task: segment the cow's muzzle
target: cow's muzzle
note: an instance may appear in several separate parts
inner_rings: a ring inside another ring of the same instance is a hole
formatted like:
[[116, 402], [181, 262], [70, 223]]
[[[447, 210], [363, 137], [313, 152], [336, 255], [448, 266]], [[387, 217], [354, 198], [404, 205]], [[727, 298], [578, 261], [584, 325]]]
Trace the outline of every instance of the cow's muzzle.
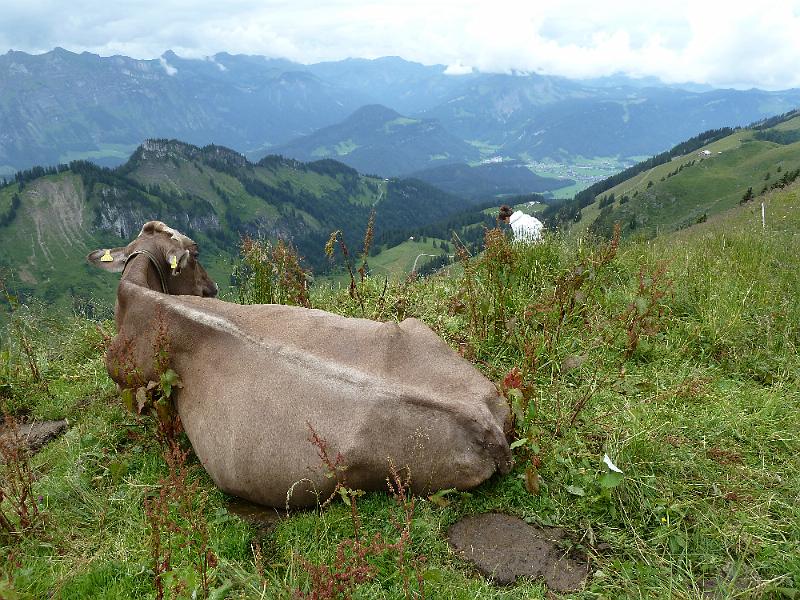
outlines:
[[217, 296], [219, 291], [219, 287], [215, 282], [211, 282], [211, 284], [204, 287], [202, 293], [202, 297], [209, 297], [213, 298]]

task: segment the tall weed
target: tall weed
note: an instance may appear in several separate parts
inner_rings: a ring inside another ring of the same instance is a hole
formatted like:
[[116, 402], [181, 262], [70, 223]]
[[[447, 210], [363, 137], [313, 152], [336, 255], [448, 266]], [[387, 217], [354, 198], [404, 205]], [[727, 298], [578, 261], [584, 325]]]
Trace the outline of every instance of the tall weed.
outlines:
[[310, 274], [302, 265], [302, 260], [291, 245], [280, 239], [274, 243], [247, 237], [242, 241], [240, 253], [241, 259], [234, 267], [232, 276], [237, 285], [238, 301], [242, 304], [284, 304], [311, 307], [308, 281]]
[[[149, 544], [154, 578], [154, 586], [157, 600], [162, 600], [169, 590], [172, 597], [197, 598], [198, 591], [204, 599], [208, 597], [215, 579], [213, 570], [217, 565], [217, 557], [210, 544], [208, 525], [205, 513], [205, 495], [197, 479], [190, 476], [187, 460], [189, 451], [182, 449], [176, 440], [172, 440], [163, 448], [163, 454], [169, 473], [158, 481], [158, 494], [144, 500], [144, 510], [150, 534]], [[174, 555], [181, 551], [188, 556], [194, 567], [193, 571], [176, 571], [173, 563]]]
[[41, 527], [43, 523], [36, 497], [33, 491], [34, 475], [27, 446], [21, 437], [18, 424], [13, 416], [6, 414], [3, 425], [0, 429], [0, 535], [12, 541]]
[[341, 598], [350, 598], [359, 586], [374, 579], [378, 573], [377, 562], [382, 562], [388, 557], [393, 557], [399, 575], [404, 599], [425, 598], [424, 583], [421, 567], [425, 561], [424, 557], [416, 555], [411, 549], [416, 500], [411, 495], [411, 472], [407, 469], [398, 469], [390, 459], [388, 463], [387, 487], [395, 503], [398, 514], [389, 517], [395, 535], [388, 536], [378, 532], [368, 537], [363, 531], [362, 519], [357, 506], [358, 498], [363, 495], [363, 491], [348, 489], [346, 479], [347, 467], [344, 457], [338, 453], [332, 458], [327, 443], [309, 423], [310, 435], [309, 440], [315, 447], [329, 477], [337, 481], [331, 496], [320, 504], [320, 508], [327, 506], [335, 498], [340, 498], [350, 509], [353, 538], [345, 538], [336, 545], [332, 564], [315, 564], [301, 557], [300, 562], [308, 574], [308, 584], [305, 589], [296, 588], [293, 593], [295, 598], [314, 600]]
[[[326, 255], [331, 262], [335, 261], [336, 247], [340, 252], [349, 277], [349, 284], [348, 291], [350, 299], [356, 302], [360, 308], [362, 317], [367, 317], [367, 299], [365, 295], [368, 290], [368, 258], [374, 238], [375, 210], [373, 209], [370, 214], [363, 241], [360, 266], [356, 270], [352, 255], [344, 239], [342, 231], [338, 230], [331, 233], [324, 249]], [[378, 303], [382, 304], [388, 282], [388, 278], [385, 283], [383, 292]], [[356, 280], [356, 271], [359, 275]]]

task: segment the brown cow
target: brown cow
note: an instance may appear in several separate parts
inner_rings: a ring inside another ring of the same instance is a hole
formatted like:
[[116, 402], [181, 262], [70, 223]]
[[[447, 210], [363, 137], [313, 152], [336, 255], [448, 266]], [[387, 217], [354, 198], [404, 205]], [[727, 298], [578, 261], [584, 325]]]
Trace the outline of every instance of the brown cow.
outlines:
[[496, 471], [508, 472], [512, 457], [502, 429], [510, 411], [493, 384], [417, 319], [407, 319], [398, 324], [343, 317], [322, 311], [281, 305], [241, 305], [215, 300], [217, 288], [197, 261], [197, 246], [193, 241], [160, 222], [148, 222], [137, 239], [124, 248], [94, 251], [88, 257], [89, 262], [111, 271], [124, 271], [117, 292], [116, 320], [118, 331], [106, 356], [110, 374], [122, 386], [126, 386], [134, 366], [147, 379], [153, 377], [153, 348], [166, 341], [171, 367], [179, 374], [185, 387], [175, 395], [177, 409], [196, 454], [217, 485], [226, 492], [269, 506], [305, 506], [328, 497], [334, 486], [309, 439], [309, 424], [326, 440], [332, 456], [340, 452], [347, 466], [347, 483], [352, 489], [385, 490], [388, 460], [411, 471], [414, 492], [425, 493], [448, 488], [466, 489], [480, 484]]

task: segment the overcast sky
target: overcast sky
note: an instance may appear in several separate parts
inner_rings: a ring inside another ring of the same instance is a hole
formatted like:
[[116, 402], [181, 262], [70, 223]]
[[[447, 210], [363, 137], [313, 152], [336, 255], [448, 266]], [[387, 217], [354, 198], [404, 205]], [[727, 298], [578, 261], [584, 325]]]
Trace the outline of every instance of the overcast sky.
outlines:
[[0, 0], [0, 52], [12, 49], [38, 54], [59, 46], [77, 52], [86, 50], [102, 55], [122, 54], [139, 58], [155, 58], [170, 48], [181, 56], [199, 57], [221, 52], [259, 54], [307, 63], [351, 57], [373, 58], [392, 54], [427, 64], [447, 64], [452, 74], [473, 68], [483, 71], [531, 71], [575, 77], [595, 77], [620, 72], [635, 76], [657, 76], [667, 82], [695, 82], [723, 86], [777, 89], [800, 87], [800, 0], [739, 1], [695, 0], [548, 1], [474, 0], [388, 0], [369, 2], [350, 0], [158, 0]]

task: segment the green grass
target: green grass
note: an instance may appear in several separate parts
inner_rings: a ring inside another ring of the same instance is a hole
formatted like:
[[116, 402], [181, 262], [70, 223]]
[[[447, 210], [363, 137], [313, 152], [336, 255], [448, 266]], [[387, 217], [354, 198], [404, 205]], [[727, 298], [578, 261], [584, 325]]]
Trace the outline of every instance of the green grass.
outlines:
[[360, 146], [351, 139], [338, 142], [334, 148], [337, 156], [344, 156], [352, 152]]
[[399, 117], [383, 124], [383, 128], [386, 133], [390, 133], [396, 128], [419, 123], [421, 122], [417, 119], [415, 119], [404, 117]]
[[5, 216], [11, 207], [12, 201], [14, 194], [18, 193], [18, 185], [11, 185], [0, 189], [0, 216]]
[[[35, 289], [38, 297], [49, 302], [63, 301], [63, 289], [70, 285], [82, 290], [84, 298], [97, 294], [110, 296], [113, 291], [113, 282], [99, 281], [85, 263], [84, 258], [88, 252], [102, 246], [100, 241], [88, 233], [87, 222], [95, 217], [86, 206], [74, 200], [82, 195], [83, 185], [78, 177], [68, 173], [42, 177], [33, 185], [28, 185], [20, 195], [24, 198], [12, 227], [6, 227], [0, 240], [0, 265], [3, 271], [2, 276], [12, 290], [21, 290], [25, 296]], [[3, 201], [16, 191], [16, 186], [11, 186], [0, 192]], [[51, 194], [56, 200], [52, 201], [47, 197]]]
[[[533, 247], [497, 241], [457, 274], [433, 276], [414, 283], [391, 282], [384, 297], [383, 277], [370, 277], [360, 288], [366, 316], [385, 320], [416, 315], [497, 383], [514, 366], [522, 370], [527, 407], [517, 419], [516, 434], [529, 440], [516, 450], [517, 468], [465, 494], [451, 494], [446, 508], [420, 497], [411, 529], [411, 553], [427, 557], [420, 566], [428, 598], [550, 598], [539, 581], [522, 581], [506, 588], [495, 588], [448, 548], [445, 530], [462, 515], [495, 510], [517, 515], [530, 522], [563, 527], [574, 536], [575, 547], [591, 555], [593, 573], [584, 589], [569, 598], [702, 598], [703, 584], [731, 570], [739, 570], [755, 589], [736, 589], [736, 582], [724, 581], [720, 597], [794, 598], [800, 590], [800, 308], [800, 262], [796, 250], [800, 232], [799, 187], [767, 195], [767, 230], [760, 231], [760, 214], [749, 205], [712, 216], [706, 223], [649, 241], [625, 240], [613, 257], [589, 239], [551, 237]], [[99, 323], [23, 308], [16, 316], [19, 326], [1, 339], [0, 394], [7, 410], [40, 418], [69, 418], [70, 430], [32, 459], [37, 477], [33, 488], [45, 516], [44, 529], [0, 546], [0, 595], [23, 598], [141, 598], [155, 595], [143, 499], [156, 493], [166, 470], [149, 422], [125, 412], [104, 370]], [[289, 598], [296, 588], [309, 590], [303, 562], [334, 563], [337, 544], [353, 535], [349, 509], [339, 501], [323, 511], [295, 512], [266, 533], [227, 512], [224, 498], [195, 461], [190, 463], [190, 478], [200, 483], [198, 499], [219, 564], [212, 569], [212, 587], [225, 589], [227, 598]], [[354, 598], [403, 598], [401, 578], [392, 555], [373, 558], [374, 576], [357, 588]], [[395, 535], [390, 522], [398, 509], [386, 494], [368, 494], [358, 505], [365, 534]], [[342, 290], [321, 287], [312, 294], [313, 306], [359, 317], [363, 309]], [[177, 578], [193, 582], [192, 547], [175, 549], [172, 565]], [[602, 457], [606, 452], [625, 473], [619, 486], [604, 489]], [[636, 348], [629, 352], [627, 318], [651, 314]], [[397, 257], [383, 256], [387, 264], [407, 265], [424, 245], [407, 241]], [[20, 331], [30, 343], [46, 385], [32, 381]], [[524, 470], [539, 459], [540, 492], [532, 496], [524, 486]], [[568, 371], [565, 360], [578, 355], [586, 361]], [[578, 288], [565, 287], [574, 275], [587, 275]], [[570, 425], [571, 410], [585, 398], [587, 403]], [[555, 297], [566, 288], [563, 317]]]
[[[381, 279], [387, 277], [395, 281], [402, 280], [410, 274], [416, 260], [418, 270], [432, 257], [426, 255], [439, 255], [443, 253], [441, 248], [433, 246], [434, 241], [439, 245], [442, 241], [434, 238], [425, 238], [425, 241], [420, 240], [407, 240], [393, 247], [385, 249], [368, 259], [369, 273], [372, 277]], [[346, 287], [349, 283], [349, 276], [346, 271], [340, 270], [334, 273], [317, 278], [320, 284]]]
[[590, 182], [581, 182], [562, 188], [557, 189], [552, 192], [554, 198], [558, 199], [569, 198], [573, 198], [576, 194], [584, 189], [590, 185]]
[[540, 202], [534, 202], [533, 204], [527, 203], [517, 204], [513, 206], [514, 210], [520, 210], [530, 215], [535, 215], [541, 212], [546, 208], [547, 204]]
[[389, 276], [402, 278], [411, 273], [415, 259], [417, 263], [417, 268], [421, 267], [430, 257], [418, 255], [423, 254], [430, 254], [439, 255], [444, 252], [438, 247], [433, 246], [434, 240], [438, 245], [442, 241], [431, 237], [412, 241], [408, 240], [398, 245], [383, 251], [369, 260], [372, 276]]
[[273, 184], [286, 182], [296, 187], [301, 187], [306, 188], [315, 195], [320, 195], [331, 189], [334, 185], [328, 177], [312, 171], [304, 171], [296, 169], [286, 168], [281, 168], [276, 171], [264, 171], [258, 170], [257, 174], [263, 182]]
[[467, 140], [467, 144], [468, 143], [478, 149], [482, 156], [490, 156], [495, 154], [499, 150], [501, 146], [497, 144], [493, 144], [487, 141], [479, 140]]
[[[612, 214], [606, 218], [605, 222], [618, 221], [626, 223], [635, 218], [645, 234], [653, 235], [656, 230], [673, 230], [693, 223], [698, 219], [721, 213], [737, 205], [749, 186], [757, 196], [765, 184], [770, 184], [781, 176], [777, 169], [792, 171], [800, 166], [800, 142], [784, 145], [753, 139], [753, 130], [742, 130], [688, 154], [632, 177], [599, 196], [603, 197], [613, 193], [617, 199]], [[584, 208], [578, 230], [583, 231], [600, 216], [600, 210], [597, 202]], [[779, 130], [789, 130], [800, 128], [800, 116], [780, 124]], [[619, 199], [627, 195], [631, 200], [622, 206]], [[707, 156], [701, 156], [702, 149], [711, 153]]]

